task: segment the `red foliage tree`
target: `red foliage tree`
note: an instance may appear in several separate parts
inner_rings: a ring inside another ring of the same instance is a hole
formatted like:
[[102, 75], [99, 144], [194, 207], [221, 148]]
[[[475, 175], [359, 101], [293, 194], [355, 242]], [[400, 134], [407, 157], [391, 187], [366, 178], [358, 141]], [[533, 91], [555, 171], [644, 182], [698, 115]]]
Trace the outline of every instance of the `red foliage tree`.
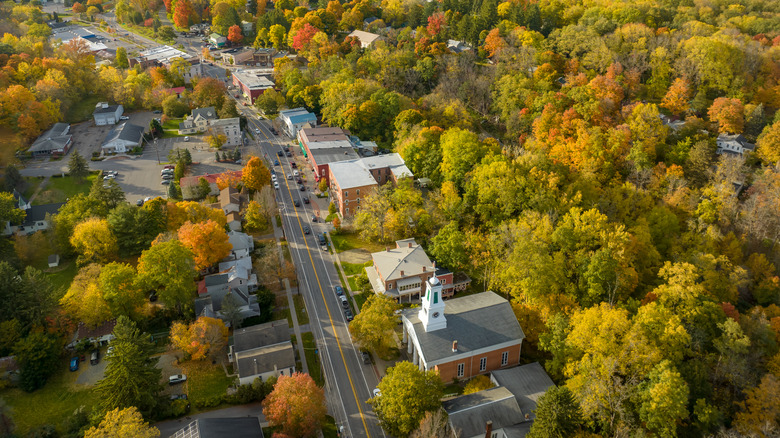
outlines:
[[428, 17], [428, 21], [427, 32], [430, 37], [433, 38], [437, 37], [439, 35], [446, 24], [446, 19], [443, 12], [438, 12]]
[[163, 0], [166, 10], [166, 12], [171, 12], [171, 8], [172, 0]]
[[175, 7], [173, 19], [174, 23], [177, 28], [184, 29], [189, 27], [189, 21], [190, 17], [193, 13], [193, 9], [190, 0], [180, 0], [176, 3]]
[[485, 39], [484, 48], [488, 55], [488, 57], [493, 57], [502, 49], [506, 46], [506, 42], [504, 40], [501, 36], [498, 28], [493, 28], [488, 34]]
[[82, 3], [78, 2], [75, 2], [72, 7], [72, 11], [75, 13], [82, 13], [86, 12], [86, 8]]
[[309, 43], [316, 33], [320, 31], [319, 29], [307, 23], [300, 29], [299, 29], [293, 38], [292, 48], [297, 51], [300, 51], [306, 47]]
[[273, 390], [263, 402], [263, 411], [270, 424], [274, 426], [281, 426], [281, 432], [289, 436], [306, 437], [314, 436], [325, 417], [326, 411], [324, 392], [312, 379], [308, 374], [295, 372], [292, 376], [280, 375]]
[[240, 26], [236, 25], [234, 25], [229, 28], [228, 36], [227, 37], [230, 42], [231, 40], [231, 43], [236, 44], [240, 43], [243, 39], [242, 31], [241, 30]]

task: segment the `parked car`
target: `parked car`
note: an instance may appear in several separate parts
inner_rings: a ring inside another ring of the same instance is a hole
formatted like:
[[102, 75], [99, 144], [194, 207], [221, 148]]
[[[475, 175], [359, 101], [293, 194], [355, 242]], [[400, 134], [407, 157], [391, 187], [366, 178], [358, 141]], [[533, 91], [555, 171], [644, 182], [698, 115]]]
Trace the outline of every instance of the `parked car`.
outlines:
[[153, 113], [156, 114], [162, 114], [162, 111], [160, 110], [154, 110]]
[[361, 353], [364, 364], [370, 364], [371, 362], [369, 353], [365, 351], [362, 351]]
[[274, 182], [273, 184], [275, 189], [279, 189], [280, 188], [278, 182]]
[[311, 220], [311, 222], [316, 223], [317, 221], [317, 217], [314, 215], [312, 215]]
[[[290, 164], [293, 169], [297, 169], [297, 163], [293, 161], [293, 162], [290, 163]], [[298, 170], [294, 171], [297, 172], [297, 171]]]
[[169, 185], [171, 182], [171, 180], [169, 179], [163, 179], [161, 182], [162, 185]]
[[300, 185], [301, 184], [303, 183], [302, 179], [299, 177], [295, 177], [296, 183]]
[[136, 203], [136, 205], [140, 207], [141, 206], [143, 206], [144, 202], [142, 199], [138, 199]]
[[381, 391], [377, 388], [376, 388], [372, 391], [374, 398], [381, 396]]
[[259, 134], [260, 132], [259, 128], [255, 128], [255, 132]]
[[308, 196], [304, 196], [303, 199], [304, 204], [309, 204], [310, 202], [310, 201]]
[[[293, 175], [294, 177], [298, 177], [299, 175], [299, 174], [298, 170], [293, 170]], [[292, 164], [294, 164], [293, 162]]]
[[311, 230], [309, 226], [308, 225], [304, 225], [303, 227], [303, 231], [306, 235], [310, 234]]
[[290, 174], [289, 173], [286, 177], [287, 180], [292, 180], [292, 175]]
[[275, 173], [273, 174], [271, 174], [271, 179], [274, 183], [275, 182], [277, 181], [277, 177]]
[[334, 289], [337, 296], [342, 296], [344, 295], [344, 291], [342, 287], [337, 285]]
[[292, 157], [292, 156], [291, 152], [287, 152], [284, 154], [288, 157]]
[[185, 382], [187, 379], [186, 375], [182, 374], [178, 374], [180, 375], [171, 375], [169, 378], [169, 384], [172, 385]]
[[277, 135], [277, 130], [276, 132], [275, 128], [271, 127], [270, 130], [273, 135]]
[[189, 137], [187, 136], [185, 136], [184, 139], [185, 142], [189, 142]]
[[127, 116], [120, 116], [120, 120], [129, 120], [129, 117]]
[[339, 299], [343, 308], [345, 309], [349, 309], [349, 304], [348, 300], [345, 295], [344, 297], [343, 295], [338, 297], [340, 298]]
[[306, 189], [304, 185], [303, 184], [299, 184], [299, 190], [301, 191], [305, 191]]
[[274, 160], [274, 166], [279, 166], [280, 164], [278, 159]]
[[161, 172], [161, 176], [168, 175], [173, 175], [174, 173], [174, 169], [162, 169]]
[[115, 179], [115, 175], [104, 175], [103, 180], [106, 181], [113, 179]]
[[354, 318], [354, 317], [350, 309], [345, 309], [344, 313], [348, 322], [352, 321]]
[[173, 169], [171, 170], [175, 169], [175, 165], [169, 164], [168, 164], [164, 166], [164, 169]]
[[166, 173], [162, 175], [162, 179], [165, 180], [172, 180], [174, 177], [175, 176], [171, 173]]
[[118, 171], [114, 170], [104, 170], [103, 173], [105, 175], [111, 175], [115, 177], [118, 176]]
[[91, 354], [90, 357], [90, 363], [91, 365], [95, 365], [99, 363], [99, 351], [98, 349], [94, 349]]
[[283, 146], [283, 148], [285, 152], [289, 152], [289, 147], [287, 146]]
[[70, 366], [69, 368], [71, 372], [76, 371], [79, 369], [79, 364], [80, 360], [78, 356], [74, 356], [76, 357], [72, 357], [70, 361]]
[[114, 351], [114, 347], [113, 346], [109, 346], [106, 352], [106, 357], [110, 356], [113, 352]]
[[186, 394], [172, 394], [170, 397], [171, 402], [172, 401], [179, 400], [187, 400], [188, 398]]

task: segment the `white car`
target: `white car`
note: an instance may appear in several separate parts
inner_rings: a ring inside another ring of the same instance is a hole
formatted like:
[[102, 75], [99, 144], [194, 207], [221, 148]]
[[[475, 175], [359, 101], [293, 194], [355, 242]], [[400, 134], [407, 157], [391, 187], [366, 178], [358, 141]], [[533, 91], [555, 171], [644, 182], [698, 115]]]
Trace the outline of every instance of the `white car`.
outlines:
[[260, 132], [259, 128], [255, 128], [255, 132], [257, 133], [261, 133]]
[[381, 391], [377, 388], [376, 388], [371, 392], [373, 393], [373, 397], [376, 398], [380, 396], [381, 396]]
[[275, 189], [279, 189], [280, 188], [278, 182], [274, 181], [274, 185], [273, 183]]
[[277, 178], [276, 174], [272, 174], [271, 176], [271, 180], [275, 182], [277, 181]]
[[184, 139], [185, 142], [189, 142], [189, 137], [187, 136], [185, 136]]
[[296, 177], [300, 176], [299, 175], [299, 174], [298, 170], [294, 170], [293, 172], [293, 176]]
[[129, 120], [129, 117], [127, 116], [120, 116], [120, 120]]
[[183, 374], [179, 374], [181, 375], [173, 375], [169, 377], [169, 384], [171, 385], [184, 382], [187, 380], [187, 376]]

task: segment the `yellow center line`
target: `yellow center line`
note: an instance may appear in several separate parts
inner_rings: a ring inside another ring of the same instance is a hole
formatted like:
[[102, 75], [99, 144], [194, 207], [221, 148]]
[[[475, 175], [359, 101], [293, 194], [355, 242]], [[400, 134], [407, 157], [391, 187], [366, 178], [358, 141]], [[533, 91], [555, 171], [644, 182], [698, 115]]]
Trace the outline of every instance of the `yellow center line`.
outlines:
[[[326, 298], [315, 266], [307, 238], [304, 238], [304, 243], [313, 268], [318, 287], [322, 297], [328, 317], [345, 369], [354, 398], [359, 411], [361, 420], [366, 433], [367, 437], [372, 437], [368, 430], [367, 425], [360, 401], [357, 396], [355, 387], [348, 368], [344, 354]], [[284, 170], [280, 160], [280, 169], [284, 177], [285, 185], [292, 200], [293, 196]], [[294, 207], [295, 216], [302, 234], [305, 236], [299, 214], [296, 207]], [[260, 131], [266, 139], [270, 140], [265, 134], [261, 128]], [[254, 120], [251, 122], [259, 128]], [[335, 371], [334, 376], [335, 379]]]

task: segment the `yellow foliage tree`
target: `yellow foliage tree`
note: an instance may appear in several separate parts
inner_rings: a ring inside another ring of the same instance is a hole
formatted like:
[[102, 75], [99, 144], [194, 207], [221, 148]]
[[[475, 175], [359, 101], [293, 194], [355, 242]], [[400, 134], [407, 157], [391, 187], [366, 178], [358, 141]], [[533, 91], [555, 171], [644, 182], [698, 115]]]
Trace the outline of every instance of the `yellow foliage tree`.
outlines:
[[178, 233], [179, 239], [193, 254], [197, 269], [201, 269], [212, 265], [225, 257], [230, 253], [232, 246], [228, 241], [228, 237], [223, 225], [211, 220], [198, 223], [187, 222], [180, 227]]
[[263, 186], [270, 184], [270, 172], [258, 157], [252, 157], [247, 163], [242, 172], [242, 181], [247, 189], [256, 191], [260, 190]]
[[66, 313], [74, 320], [82, 322], [91, 327], [96, 327], [108, 320], [111, 319], [112, 315], [109, 304], [105, 300], [101, 289], [99, 285], [99, 278], [101, 271], [101, 266], [96, 264], [90, 264], [80, 269], [79, 273], [77, 274], [64, 297], [60, 301]]
[[130, 407], [123, 409], [115, 409], [108, 412], [98, 426], [94, 426], [85, 432], [84, 438], [156, 438], [160, 436], [159, 430], [155, 427], [148, 424], [135, 407]]
[[89, 218], [77, 224], [70, 239], [72, 245], [85, 261], [104, 262], [109, 260], [114, 257], [117, 251], [118, 247], [116, 238], [110, 229], [107, 220], [96, 218]]
[[196, 321], [189, 325], [178, 322], [174, 323], [171, 330], [171, 341], [173, 345], [188, 354], [192, 360], [199, 360], [209, 357], [215, 357], [219, 355], [227, 344], [228, 334], [228, 330], [223, 321], [219, 319], [207, 317], [199, 317]]
[[226, 224], [226, 218], [222, 210], [208, 207], [195, 201], [183, 201], [176, 203], [167, 203], [167, 226], [169, 231], [176, 231], [186, 222], [197, 223], [211, 220], [223, 226]]

